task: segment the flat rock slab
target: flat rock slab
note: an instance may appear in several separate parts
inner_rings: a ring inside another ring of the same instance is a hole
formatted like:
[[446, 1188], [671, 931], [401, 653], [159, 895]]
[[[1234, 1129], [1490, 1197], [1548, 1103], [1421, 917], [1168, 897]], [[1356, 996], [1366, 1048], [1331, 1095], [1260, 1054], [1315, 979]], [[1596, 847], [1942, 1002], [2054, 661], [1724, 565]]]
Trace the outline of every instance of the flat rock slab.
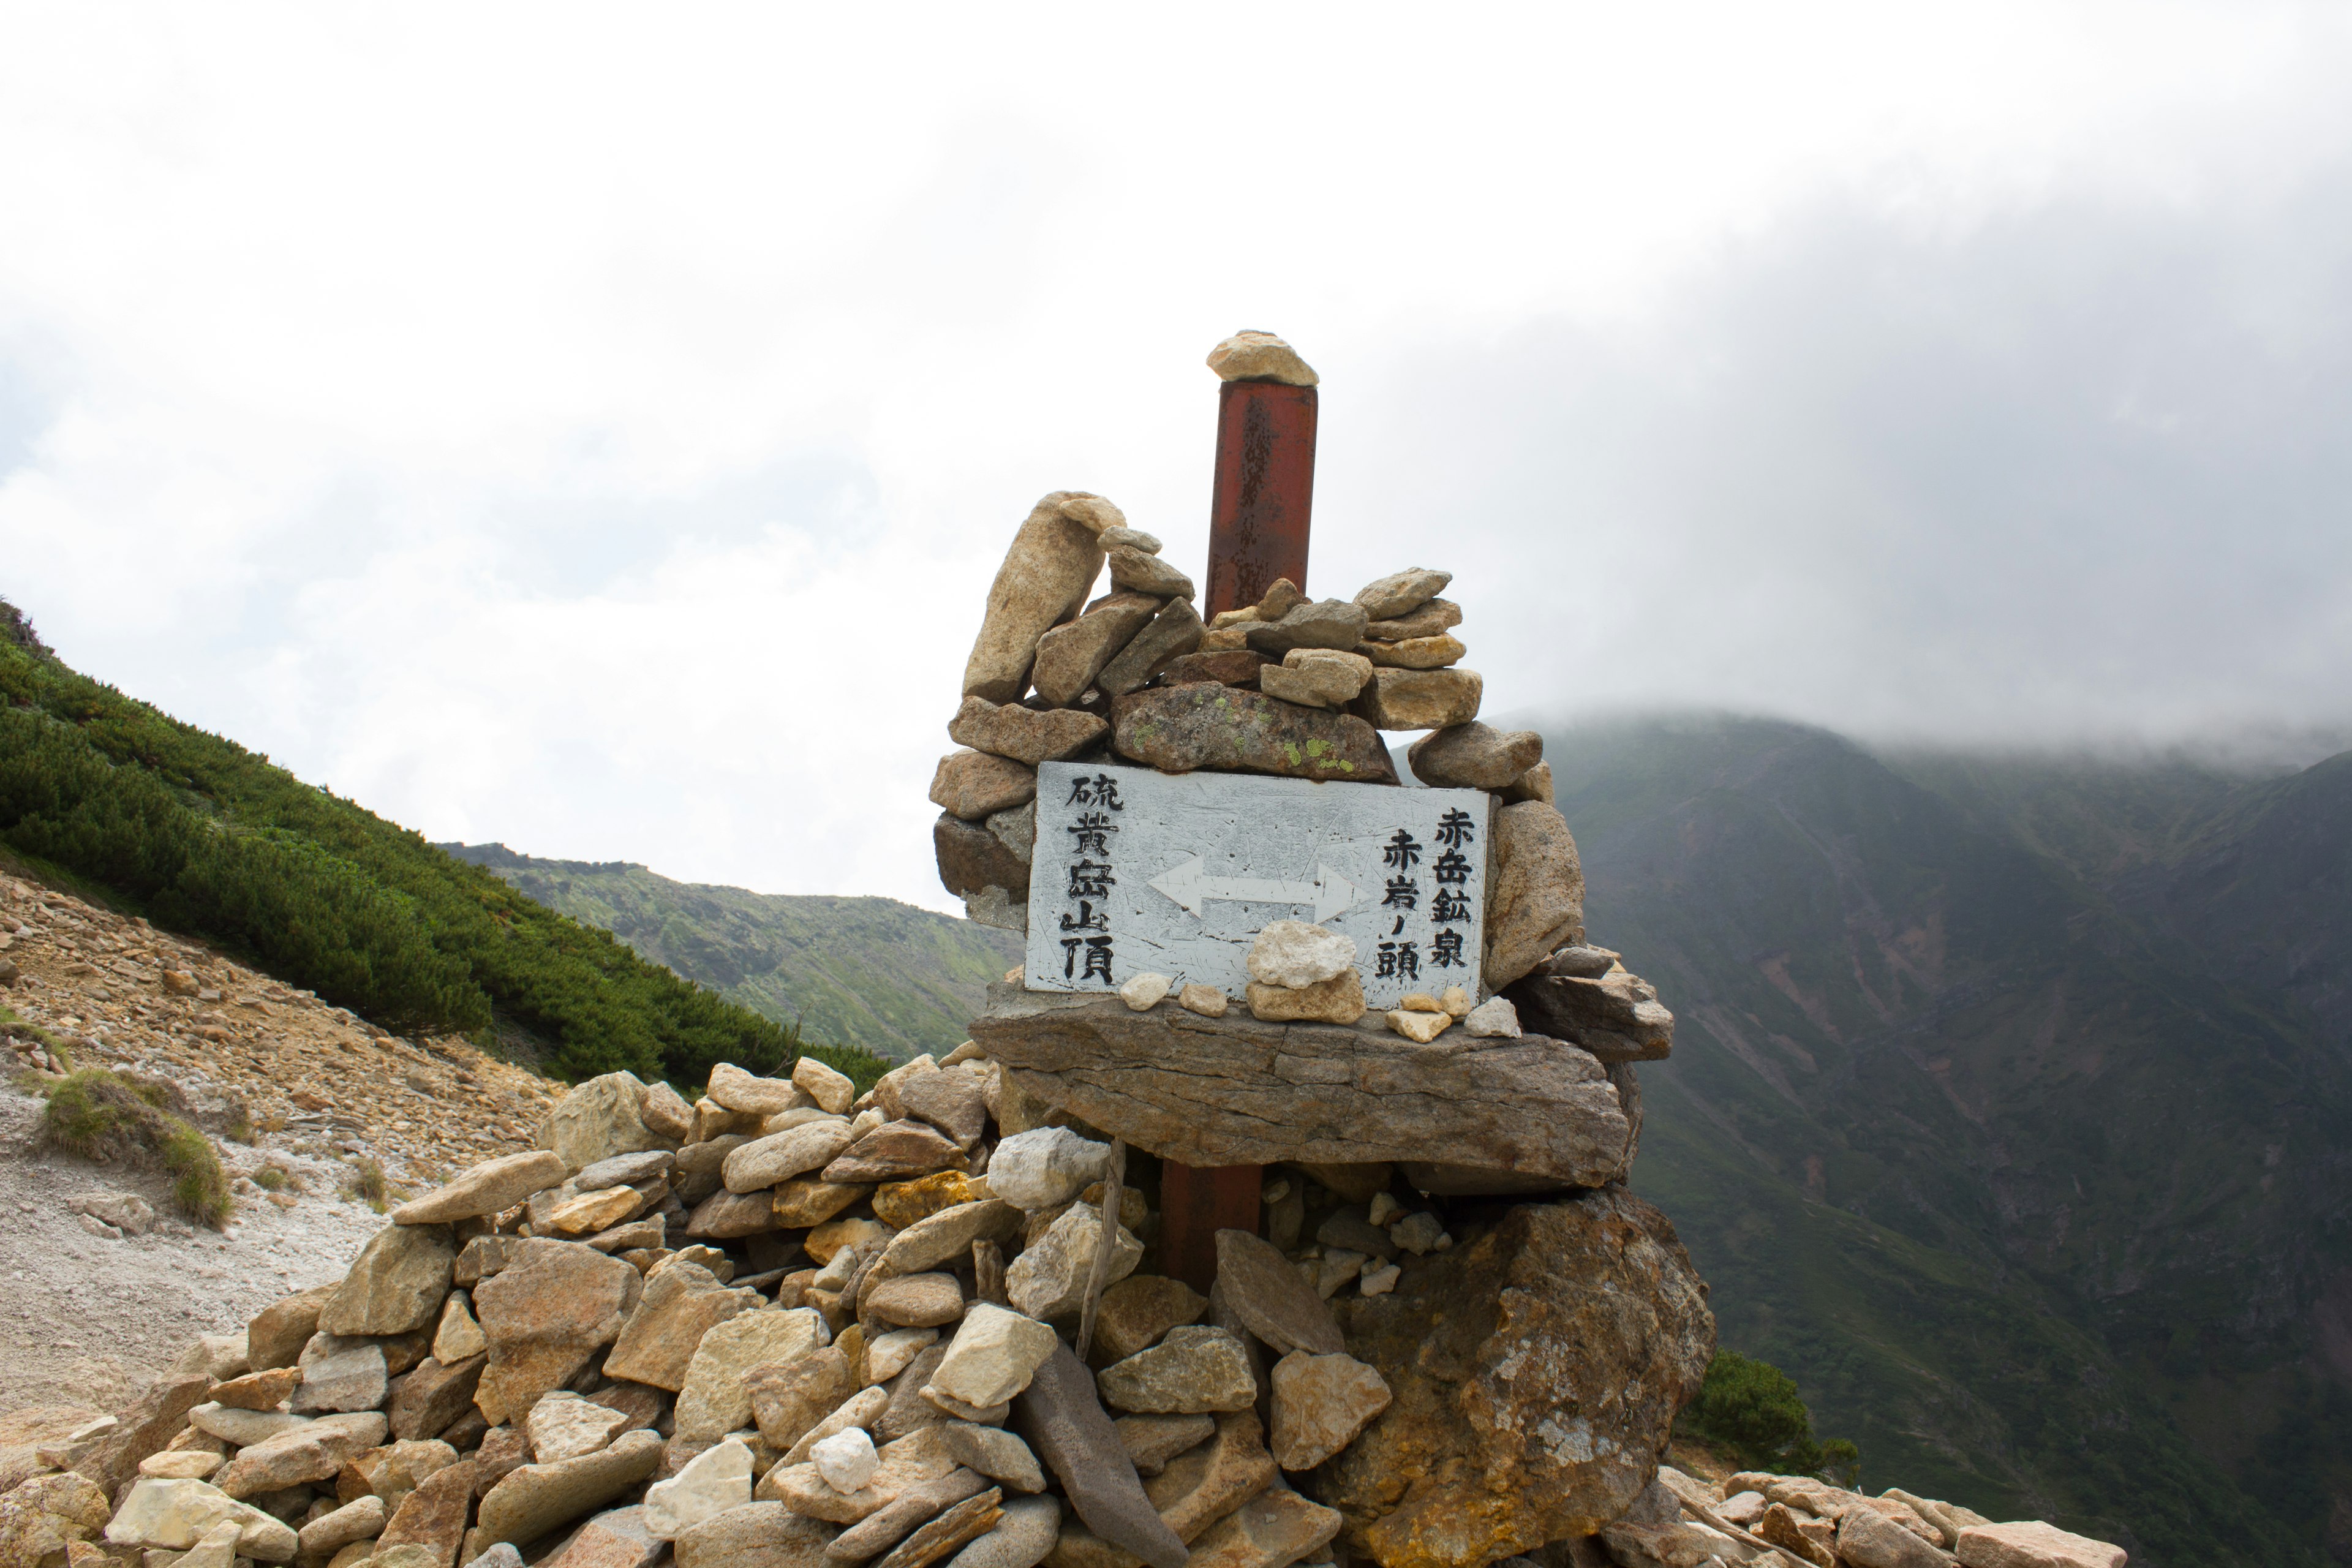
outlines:
[[1418, 1160], [1522, 1173], [1579, 1187], [1596, 1187], [1622, 1175], [1631, 1157], [1632, 1130], [1601, 1064], [1580, 1048], [1535, 1035], [1417, 1046], [1381, 1028], [1203, 1017], [1168, 1006], [1136, 1015], [1116, 999], [1032, 993], [1000, 981], [991, 985], [989, 1012], [971, 1024], [974, 1038], [1024, 1091], [1156, 1155], [1198, 1167], [1291, 1162], [1354, 1163]]

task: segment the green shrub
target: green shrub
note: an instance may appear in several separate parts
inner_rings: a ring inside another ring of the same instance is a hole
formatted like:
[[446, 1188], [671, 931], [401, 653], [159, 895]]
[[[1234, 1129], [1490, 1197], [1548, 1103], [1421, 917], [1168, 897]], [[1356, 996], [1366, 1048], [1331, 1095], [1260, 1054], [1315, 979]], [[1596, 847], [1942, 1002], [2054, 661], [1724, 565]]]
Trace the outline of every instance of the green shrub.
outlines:
[[173, 1202], [188, 1218], [214, 1228], [221, 1227], [234, 1210], [226, 1173], [210, 1141], [184, 1118], [189, 1108], [183, 1093], [171, 1083], [126, 1072], [91, 1069], [78, 1071], [50, 1088], [43, 1117], [44, 1142], [70, 1154], [104, 1163], [160, 1167], [172, 1175]]
[[1696, 1398], [1681, 1412], [1677, 1424], [1691, 1436], [1729, 1450], [1747, 1467], [1786, 1474], [1819, 1474], [1832, 1469], [1843, 1473], [1847, 1485], [1859, 1475], [1859, 1454], [1854, 1445], [1842, 1438], [1821, 1444], [1814, 1437], [1811, 1416], [1793, 1379], [1772, 1364], [1728, 1351], [1717, 1351]]
[[289, 1185], [289, 1175], [283, 1169], [270, 1165], [264, 1165], [256, 1170], [251, 1177], [255, 1184], [267, 1191], [275, 1192], [281, 1191]]
[[220, 941], [281, 978], [395, 1029], [478, 1033], [499, 1020], [550, 1042], [549, 1067], [574, 1079], [622, 1068], [699, 1084], [719, 1060], [763, 1073], [792, 1058], [781, 1027], [643, 959], [614, 937], [547, 910], [482, 868], [458, 861], [412, 833], [299, 780], [232, 742], [178, 722], [15, 642], [0, 637], [0, 842], [103, 888], [160, 924]]
[[345, 1189], [345, 1194], [358, 1198], [380, 1215], [386, 1211], [390, 1195], [390, 1184], [380, 1162], [371, 1157], [352, 1161], [353, 1175]]

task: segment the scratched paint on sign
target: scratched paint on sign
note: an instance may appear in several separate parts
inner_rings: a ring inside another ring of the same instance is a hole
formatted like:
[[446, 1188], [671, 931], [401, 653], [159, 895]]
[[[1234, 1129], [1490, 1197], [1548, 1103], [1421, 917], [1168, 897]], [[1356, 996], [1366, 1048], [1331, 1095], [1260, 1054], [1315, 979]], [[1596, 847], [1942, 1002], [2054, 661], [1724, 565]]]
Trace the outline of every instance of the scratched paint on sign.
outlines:
[[1479, 976], [1492, 800], [1485, 792], [1300, 781], [1219, 773], [1170, 775], [1144, 767], [1048, 763], [1039, 769], [1035, 840], [1030, 885], [1026, 984], [1037, 990], [1110, 991], [1140, 973], [1211, 984], [1239, 999], [1248, 981], [1244, 959], [1256, 932], [1276, 919], [1307, 920], [1353, 938], [1368, 1004], [1383, 1010], [1413, 991], [1437, 994], [1454, 984], [1483, 997]]

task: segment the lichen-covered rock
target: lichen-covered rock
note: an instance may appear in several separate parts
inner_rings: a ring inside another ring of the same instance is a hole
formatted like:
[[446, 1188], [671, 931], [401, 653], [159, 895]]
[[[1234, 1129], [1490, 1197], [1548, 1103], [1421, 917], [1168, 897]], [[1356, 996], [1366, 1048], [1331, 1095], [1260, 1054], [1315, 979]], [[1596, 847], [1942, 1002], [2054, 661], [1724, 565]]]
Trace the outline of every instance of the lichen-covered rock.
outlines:
[[539, 1144], [558, 1153], [571, 1170], [580, 1170], [617, 1154], [678, 1147], [678, 1140], [650, 1128], [642, 1118], [648, 1089], [634, 1074], [623, 1071], [595, 1077], [572, 1089], [553, 1109], [540, 1131]]
[[1388, 752], [1370, 725], [1351, 715], [1300, 707], [1254, 691], [1223, 685], [1201, 683], [1146, 689], [1117, 699], [1113, 703], [1114, 747], [1121, 755], [1169, 773], [1187, 773], [1205, 768], [1312, 779], [1393, 784], [1396, 776]]
[[0, 1498], [0, 1563], [37, 1568], [66, 1562], [69, 1542], [92, 1541], [108, 1521], [110, 1511], [106, 1493], [86, 1477], [69, 1473], [37, 1476]]
[[1624, 1512], [1651, 1479], [1677, 1408], [1696, 1393], [1714, 1352], [1715, 1331], [1703, 1285], [1664, 1215], [1619, 1186], [1557, 1203], [1514, 1206], [1491, 1228], [1443, 1254], [1411, 1262], [1391, 1294], [1335, 1302], [1350, 1354], [1380, 1372], [1394, 1394], [1389, 1408], [1320, 1471], [1322, 1499], [1346, 1515], [1349, 1547], [1391, 1568], [1451, 1568], [1490, 1562], [1556, 1541], [1591, 1534]]

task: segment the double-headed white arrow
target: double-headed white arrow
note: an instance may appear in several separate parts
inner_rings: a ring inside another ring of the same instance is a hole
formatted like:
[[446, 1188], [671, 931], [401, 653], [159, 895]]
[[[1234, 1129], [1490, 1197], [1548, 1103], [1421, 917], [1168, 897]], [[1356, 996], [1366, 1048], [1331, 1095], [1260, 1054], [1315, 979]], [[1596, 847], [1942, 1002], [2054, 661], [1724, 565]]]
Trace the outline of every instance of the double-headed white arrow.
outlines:
[[1207, 900], [1255, 901], [1313, 905], [1318, 924], [1350, 908], [1354, 896], [1354, 887], [1328, 866], [1318, 865], [1315, 880], [1297, 882], [1246, 878], [1216, 878], [1204, 875], [1202, 857], [1195, 855], [1148, 883], [1198, 918]]

